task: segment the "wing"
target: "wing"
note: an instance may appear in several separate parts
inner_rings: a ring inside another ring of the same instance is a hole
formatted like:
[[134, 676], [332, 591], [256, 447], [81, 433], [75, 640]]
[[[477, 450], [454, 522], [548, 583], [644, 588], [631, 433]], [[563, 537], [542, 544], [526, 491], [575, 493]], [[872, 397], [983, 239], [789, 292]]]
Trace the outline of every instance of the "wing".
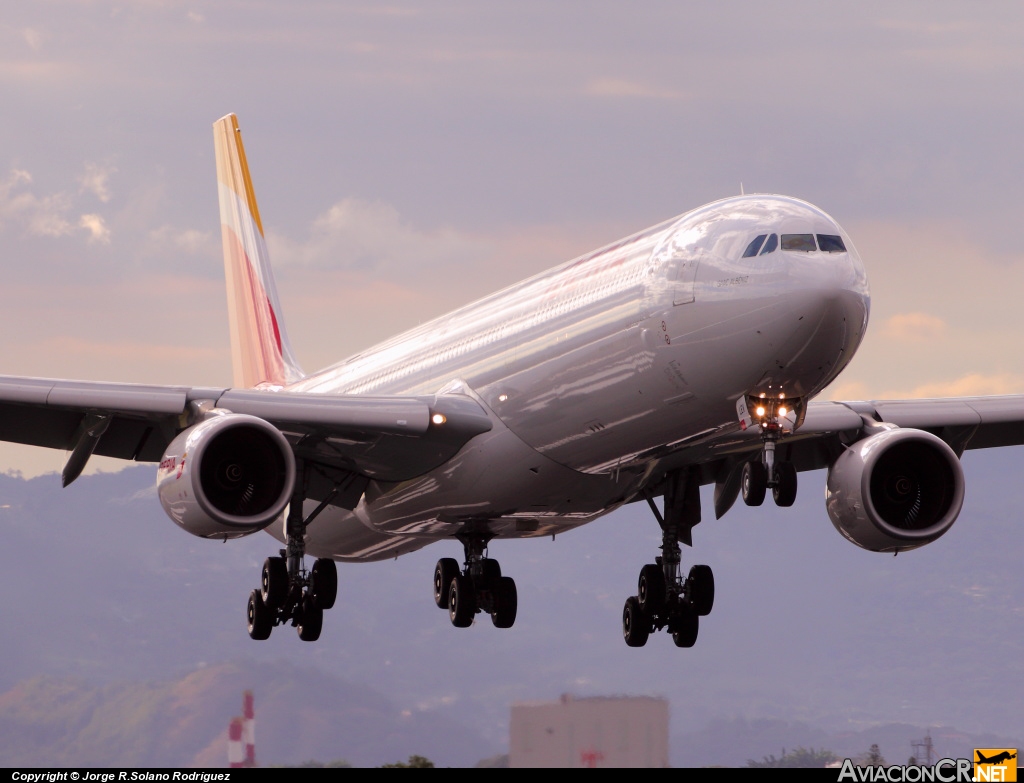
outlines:
[[[798, 472], [828, 468], [849, 445], [888, 425], [927, 432], [946, 442], [959, 457], [968, 449], [1024, 445], [1024, 395], [925, 399], [832, 402], [813, 402], [808, 405], [804, 421], [797, 431], [783, 438], [778, 447], [777, 458], [792, 463]], [[660, 466], [666, 474], [680, 467], [699, 467], [701, 484], [715, 484], [715, 513], [720, 518], [734, 504], [739, 490], [743, 465], [758, 453], [762, 445], [758, 428], [742, 430], [738, 423], [700, 433], [692, 441], [668, 446]]]
[[[472, 399], [455, 393], [430, 397], [378, 397], [89, 382], [0, 376], [0, 440], [71, 451], [61, 477], [65, 486], [78, 477], [92, 454], [142, 462], [158, 462], [171, 441], [212, 409], [255, 416], [270, 422], [284, 434], [297, 457], [319, 468], [321, 473], [336, 480], [340, 473], [366, 479], [353, 485], [360, 488], [370, 479], [399, 481], [423, 474], [447, 461], [474, 436], [492, 428], [485, 411]], [[315, 499], [319, 493], [314, 485], [308, 494]]]

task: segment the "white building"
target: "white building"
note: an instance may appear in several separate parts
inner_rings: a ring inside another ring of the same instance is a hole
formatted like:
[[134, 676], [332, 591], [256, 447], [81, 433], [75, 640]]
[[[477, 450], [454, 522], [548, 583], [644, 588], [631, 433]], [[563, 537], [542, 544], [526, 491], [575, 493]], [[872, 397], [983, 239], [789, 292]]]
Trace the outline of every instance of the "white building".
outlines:
[[509, 755], [509, 766], [513, 768], [535, 767], [562, 768], [609, 767], [613, 768], [668, 767], [668, 737], [669, 709], [667, 699], [652, 697], [597, 697], [577, 698], [564, 694], [559, 701], [513, 704], [511, 711]]

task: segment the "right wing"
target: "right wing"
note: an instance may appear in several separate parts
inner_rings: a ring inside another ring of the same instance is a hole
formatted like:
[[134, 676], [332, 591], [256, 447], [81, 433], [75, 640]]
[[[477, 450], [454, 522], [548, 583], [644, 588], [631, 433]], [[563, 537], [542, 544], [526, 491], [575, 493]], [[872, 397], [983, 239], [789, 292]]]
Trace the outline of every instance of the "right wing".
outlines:
[[65, 486], [78, 476], [92, 454], [142, 462], [158, 462], [175, 435], [196, 423], [209, 409], [253, 415], [274, 425], [284, 434], [296, 456], [326, 471], [342, 472], [384, 481], [398, 481], [424, 474], [447, 461], [474, 436], [492, 429], [487, 413], [472, 398], [456, 394], [413, 397], [379, 397], [296, 393], [199, 387], [157, 386], [0, 376], [0, 440], [71, 451], [62, 476]]

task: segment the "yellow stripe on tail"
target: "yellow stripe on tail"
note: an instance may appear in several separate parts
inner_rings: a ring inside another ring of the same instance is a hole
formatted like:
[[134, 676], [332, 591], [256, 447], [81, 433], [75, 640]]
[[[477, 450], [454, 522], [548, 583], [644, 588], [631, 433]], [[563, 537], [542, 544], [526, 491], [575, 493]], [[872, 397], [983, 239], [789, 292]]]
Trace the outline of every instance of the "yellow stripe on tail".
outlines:
[[236, 387], [281, 387], [299, 380], [304, 376], [295, 358], [286, 333], [265, 239], [236, 116], [230, 113], [213, 124], [224, 258], [226, 276], [234, 383]]

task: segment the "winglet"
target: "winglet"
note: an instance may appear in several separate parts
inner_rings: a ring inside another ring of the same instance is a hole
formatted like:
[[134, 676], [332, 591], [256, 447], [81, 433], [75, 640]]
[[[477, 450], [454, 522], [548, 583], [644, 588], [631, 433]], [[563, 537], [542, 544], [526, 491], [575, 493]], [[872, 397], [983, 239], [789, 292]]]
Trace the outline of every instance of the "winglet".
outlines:
[[282, 386], [300, 380], [304, 375], [295, 358], [286, 333], [257, 204], [236, 115], [228, 114], [213, 124], [214, 133], [224, 260], [226, 274], [234, 383], [235, 387]]

